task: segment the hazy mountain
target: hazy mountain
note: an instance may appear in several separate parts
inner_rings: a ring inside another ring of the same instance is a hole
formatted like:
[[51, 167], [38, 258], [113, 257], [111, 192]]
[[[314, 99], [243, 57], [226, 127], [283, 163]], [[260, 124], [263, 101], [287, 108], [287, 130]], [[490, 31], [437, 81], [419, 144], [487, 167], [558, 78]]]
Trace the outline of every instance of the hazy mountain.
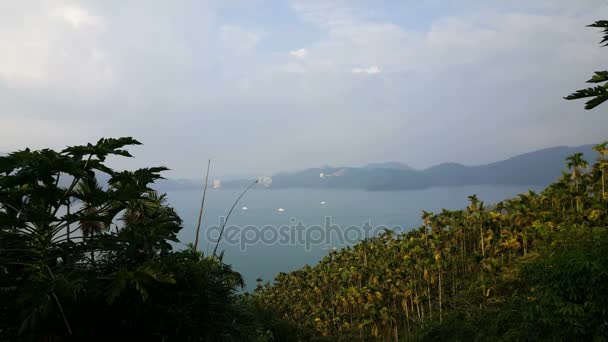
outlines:
[[[520, 155], [504, 160], [484, 165], [468, 166], [456, 163], [444, 163], [421, 170], [416, 170], [404, 164], [396, 162], [378, 163], [369, 164], [363, 167], [331, 167], [313, 168], [291, 173], [280, 173], [273, 176], [270, 188], [344, 188], [374, 190], [395, 190], [422, 189], [434, 186], [455, 186], [488, 184], [501, 185], [547, 185], [556, 180], [566, 168], [565, 157], [578, 152], [583, 152], [590, 163], [595, 160], [596, 154], [592, 149], [593, 144], [575, 147], [562, 146], [544, 149]], [[224, 182], [223, 187], [242, 187], [250, 181], [239, 181]]]
[[[566, 168], [565, 157], [578, 152], [584, 153], [586, 160], [591, 163], [596, 159], [596, 152], [592, 150], [593, 144], [574, 147], [559, 146], [522, 154], [508, 159], [484, 165], [468, 166], [457, 163], [443, 163], [421, 170], [416, 170], [405, 164], [393, 161], [381, 163], [371, 163], [361, 167], [329, 167], [313, 168], [291, 173], [279, 173], [273, 176], [269, 188], [333, 188], [379, 190], [397, 190], [420, 189], [436, 186], [455, 186], [488, 184], [501, 185], [547, 185], [556, 180]], [[156, 182], [154, 188], [161, 191], [183, 190], [202, 187], [200, 180], [175, 179], [164, 179]], [[222, 181], [221, 188], [243, 188], [251, 183], [250, 178]], [[100, 175], [101, 181], [105, 183], [107, 175]]]
[[[183, 190], [192, 189], [198, 187], [202, 187], [202, 181], [199, 181], [187, 179], [160, 179], [154, 183], [153, 187], [154, 189], [162, 192], [178, 190]], [[211, 184], [208, 185], [211, 187]]]
[[407, 170], [413, 170], [413, 168], [405, 164], [398, 162], [392, 161], [388, 161], [390, 162], [376, 163], [372, 163], [368, 164], [363, 168], [378, 169], [388, 169]]

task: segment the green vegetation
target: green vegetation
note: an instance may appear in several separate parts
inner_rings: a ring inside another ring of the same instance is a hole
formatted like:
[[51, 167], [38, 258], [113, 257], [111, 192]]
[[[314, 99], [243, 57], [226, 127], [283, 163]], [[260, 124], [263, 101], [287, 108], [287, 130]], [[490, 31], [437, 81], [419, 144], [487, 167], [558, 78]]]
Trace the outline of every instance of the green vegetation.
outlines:
[[[574, 93], [566, 97], [567, 100], [574, 100], [586, 98], [590, 98], [592, 99], [586, 102], [585, 109], [589, 110], [593, 109], [608, 100], [608, 71], [596, 71], [592, 78], [587, 81], [587, 83], [597, 84], [597, 86], [589, 88], [578, 90]], [[600, 21], [597, 21], [588, 27], [601, 28], [603, 33], [603, 38], [601, 42], [602, 46], [608, 46], [608, 21], [604, 20]]]
[[[259, 335], [245, 306], [236, 293], [242, 285], [241, 276], [217, 258], [209, 258], [193, 250], [173, 251], [172, 247], [182, 222], [173, 209], [167, 206], [164, 197], [150, 188], [151, 183], [160, 178], [161, 167], [118, 172], [105, 165], [106, 157], [130, 155], [125, 148], [138, 142], [130, 138], [102, 139], [93, 145], [69, 147], [60, 152], [47, 149], [38, 151], [23, 150], [0, 158], [0, 304], [0, 340], [80, 340], [111, 335], [117, 336], [132, 335], [138, 340], [253, 340]], [[98, 178], [110, 179], [100, 184]]]
[[78, 340], [85, 336], [134, 335], [150, 340], [224, 340], [228, 341], [377, 339], [386, 341], [452, 339], [462, 340], [581, 339], [600, 339], [608, 334], [608, 229], [605, 172], [608, 168], [608, 142], [595, 146], [600, 158], [590, 167], [579, 153], [566, 158], [569, 171], [540, 194], [530, 192], [487, 208], [474, 194], [467, 209], [437, 213], [423, 212], [423, 226], [398, 236], [390, 231], [330, 254], [317, 265], [278, 276], [273, 284], [259, 285], [253, 294], [238, 295], [243, 279], [217, 256], [206, 257], [191, 248], [175, 252], [172, 247], [182, 223], [179, 216], [151, 186], [165, 168], [161, 167], [115, 172], [104, 163], [109, 156], [130, 156], [125, 147], [139, 143], [131, 138], [103, 139], [93, 145], [69, 147], [64, 150], [18, 151], [0, 159], [0, 340]]
[[539, 194], [530, 192], [487, 208], [475, 195], [469, 197], [470, 205], [462, 211], [423, 212], [424, 226], [398, 236], [389, 231], [351, 247], [332, 252], [317, 265], [286, 274], [280, 274], [272, 285], [259, 286], [254, 296], [259, 305], [272, 309], [279, 316], [320, 339], [335, 340], [374, 339], [386, 341], [409, 340], [603, 340], [608, 336], [608, 220], [604, 178], [608, 153], [606, 142], [596, 147], [599, 157], [590, 169], [580, 153], [567, 158], [567, 165], [571, 171]]

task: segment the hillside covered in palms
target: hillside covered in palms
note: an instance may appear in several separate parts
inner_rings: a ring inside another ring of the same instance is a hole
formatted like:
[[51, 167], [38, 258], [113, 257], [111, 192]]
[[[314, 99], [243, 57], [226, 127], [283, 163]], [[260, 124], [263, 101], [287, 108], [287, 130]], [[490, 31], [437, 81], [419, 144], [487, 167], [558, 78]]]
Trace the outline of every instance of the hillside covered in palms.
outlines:
[[600, 340], [608, 334], [608, 325], [606, 321], [608, 269], [608, 224], [605, 174], [608, 169], [608, 149], [605, 143], [595, 147], [599, 158], [590, 168], [580, 152], [569, 156], [566, 163], [570, 170], [540, 193], [529, 192], [489, 206], [475, 195], [469, 197], [470, 205], [462, 210], [422, 213], [424, 225], [409, 232], [397, 235], [387, 230], [379, 236], [331, 253], [317, 265], [277, 276], [273, 283], [258, 286], [254, 296], [259, 305], [270, 308], [302, 331], [322, 340], [340, 340], [367, 339], [387, 341], [412, 340]]

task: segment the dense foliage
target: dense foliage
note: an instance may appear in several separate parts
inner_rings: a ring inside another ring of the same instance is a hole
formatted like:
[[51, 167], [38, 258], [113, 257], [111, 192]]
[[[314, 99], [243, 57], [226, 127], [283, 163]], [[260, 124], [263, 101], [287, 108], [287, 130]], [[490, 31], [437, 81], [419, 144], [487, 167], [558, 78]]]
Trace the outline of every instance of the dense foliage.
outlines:
[[240, 275], [216, 258], [209, 258], [194, 250], [173, 251], [172, 247], [182, 222], [173, 209], [166, 204], [165, 197], [155, 192], [150, 186], [165, 168], [149, 168], [132, 171], [115, 171], [106, 165], [106, 158], [113, 156], [131, 156], [125, 148], [139, 142], [130, 138], [116, 139], [102, 139], [93, 145], [69, 147], [60, 152], [47, 149], [38, 151], [24, 150], [0, 158], [0, 340], [79, 340], [106, 339], [105, 336], [137, 335], [136, 340], [247, 340], [259, 335], [236, 292], [243, 285]]
[[406, 233], [396, 235], [390, 231], [347, 248], [332, 252], [317, 265], [277, 276], [274, 283], [259, 287], [254, 296], [260, 305], [272, 308], [282, 318], [323, 340], [379, 339], [386, 341], [409, 340], [533, 340], [540, 339], [563, 340], [604, 340], [608, 333], [608, 224], [605, 174], [608, 167], [608, 143], [595, 146], [600, 158], [590, 167], [580, 153], [567, 158], [568, 171], [556, 182], [540, 193], [530, 192], [488, 207], [474, 195], [469, 197], [470, 204], [466, 209], [436, 213], [424, 212], [422, 218], [425, 225]]

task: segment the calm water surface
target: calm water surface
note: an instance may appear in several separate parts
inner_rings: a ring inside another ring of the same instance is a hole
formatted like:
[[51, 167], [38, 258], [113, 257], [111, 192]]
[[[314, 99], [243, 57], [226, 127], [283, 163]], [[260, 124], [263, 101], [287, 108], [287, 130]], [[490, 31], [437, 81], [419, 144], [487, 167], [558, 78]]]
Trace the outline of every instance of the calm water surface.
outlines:
[[[331, 217], [332, 224], [338, 225], [343, 229], [352, 225], [362, 225], [367, 222], [374, 226], [388, 226], [408, 230], [421, 224], [421, 209], [439, 212], [442, 208], [451, 209], [459, 209], [467, 206], [467, 196], [475, 194], [488, 205], [530, 190], [539, 191], [540, 187], [530, 186], [516, 187], [494, 186], [467, 186], [461, 187], [434, 188], [413, 191], [371, 192], [356, 190], [292, 189], [275, 190], [253, 189], [242, 198], [229, 219], [229, 224], [242, 227], [249, 225], [260, 227], [271, 225], [276, 227], [293, 225], [294, 219], [302, 222], [305, 226], [316, 225], [323, 225], [327, 217]], [[304, 244], [259, 243], [248, 246], [245, 251], [238, 245], [221, 243], [219, 249], [225, 251], [224, 260], [242, 274], [249, 291], [255, 287], [255, 281], [259, 276], [266, 281], [271, 280], [280, 272], [288, 272], [309, 264], [314, 265], [334, 247], [338, 248], [345, 246], [336, 241], [329, 245], [323, 243], [312, 245], [308, 250]], [[180, 233], [180, 249], [194, 241], [196, 223], [200, 203], [201, 189], [168, 192], [169, 203], [174, 206], [184, 221], [184, 228]], [[220, 225], [220, 217], [224, 217], [241, 190], [208, 190], [203, 221], [203, 229]], [[214, 249], [203, 234], [199, 248], [208, 253]], [[282, 212], [277, 208], [284, 208]]]

